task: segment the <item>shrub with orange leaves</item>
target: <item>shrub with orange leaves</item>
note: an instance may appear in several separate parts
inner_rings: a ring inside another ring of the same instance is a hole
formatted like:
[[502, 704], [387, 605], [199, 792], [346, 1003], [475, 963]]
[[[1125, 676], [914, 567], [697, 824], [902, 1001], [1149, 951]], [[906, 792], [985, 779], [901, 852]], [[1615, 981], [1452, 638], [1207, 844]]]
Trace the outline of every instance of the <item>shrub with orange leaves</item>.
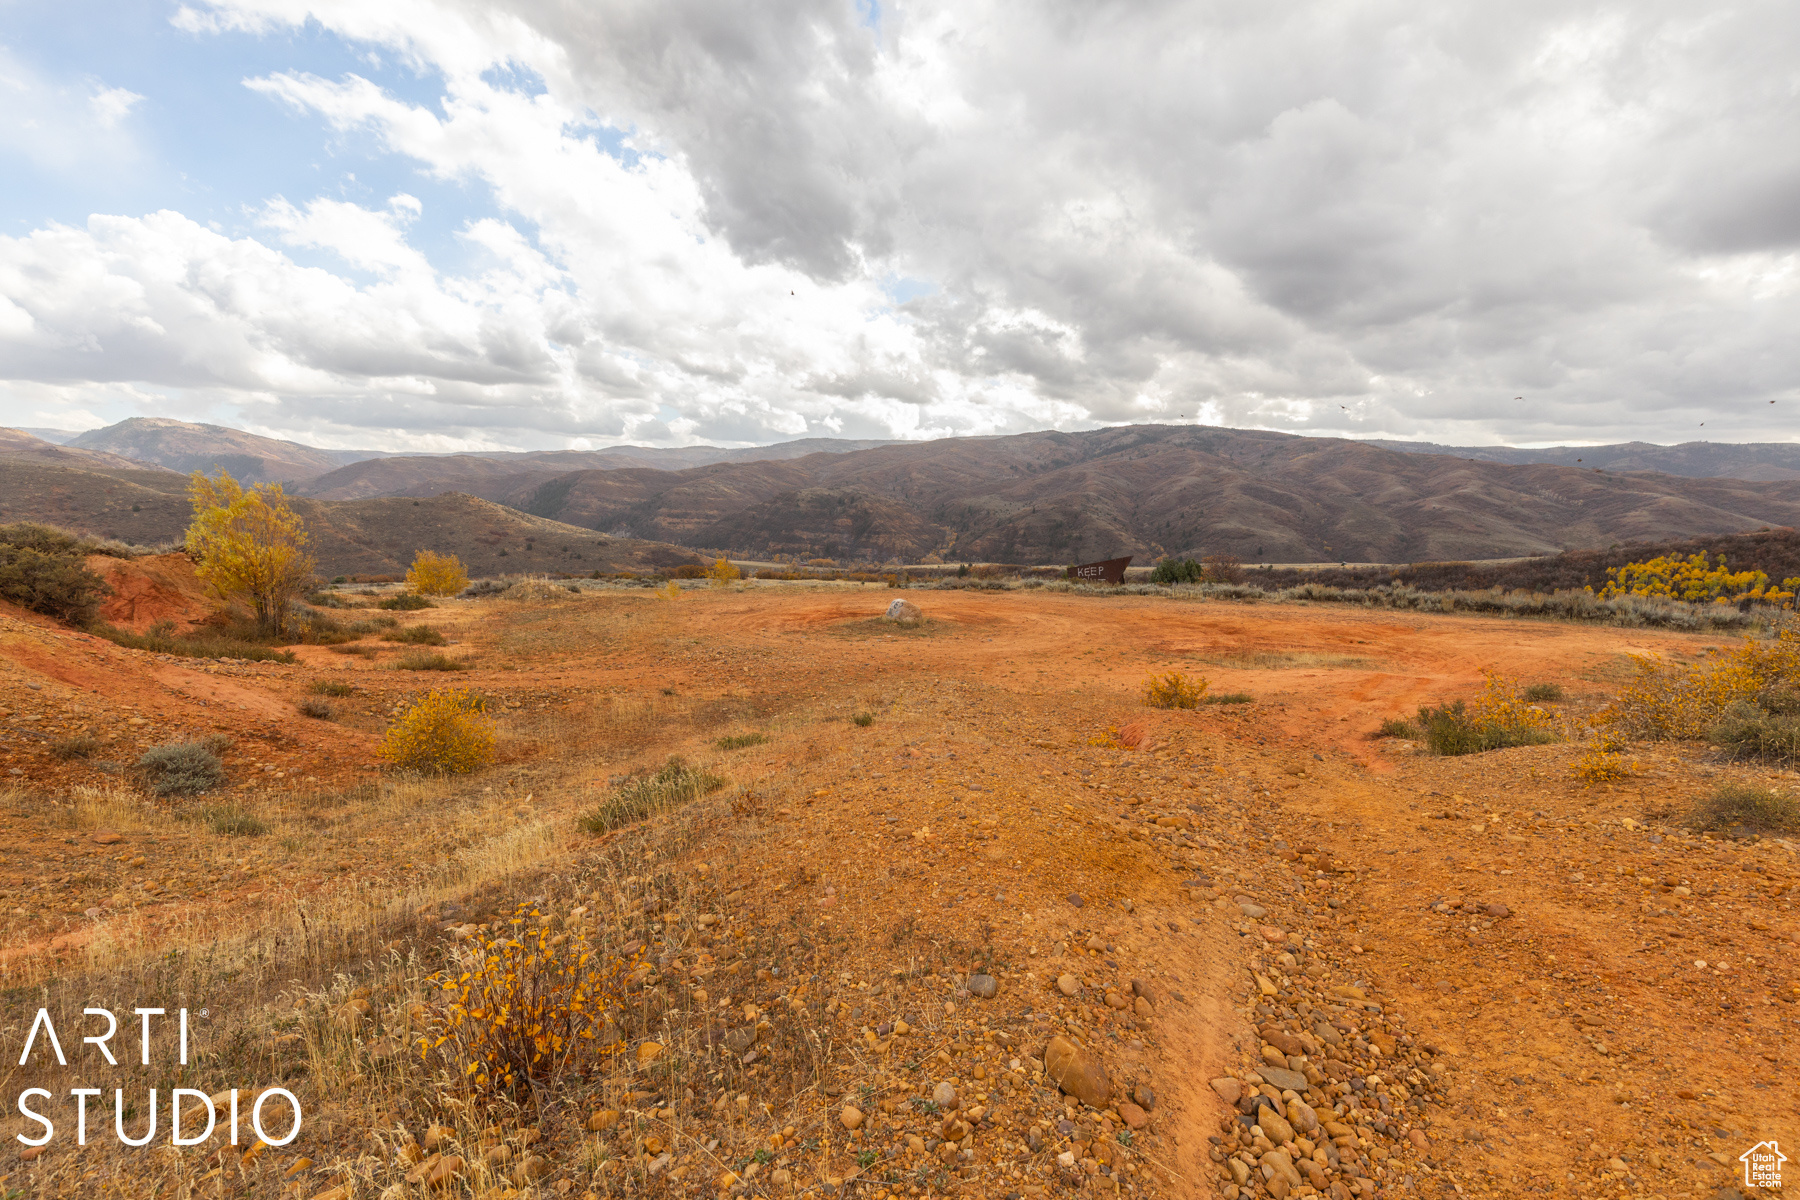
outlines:
[[463, 689], [433, 691], [413, 704], [386, 730], [379, 748], [380, 755], [400, 768], [434, 774], [466, 774], [489, 764], [494, 758], [495, 737], [485, 717], [486, 705], [482, 697]]
[[1784, 580], [1780, 586], [1771, 586], [1767, 573], [1755, 570], [1733, 572], [1728, 569], [1725, 555], [1720, 553], [1716, 567], [1710, 563], [1705, 553], [1699, 552], [1688, 557], [1664, 556], [1608, 569], [1609, 581], [1599, 593], [1601, 600], [1626, 595], [1668, 597], [1694, 603], [1733, 603], [1748, 600], [1780, 605], [1791, 604], [1794, 597], [1793, 580]]
[[417, 1041], [422, 1060], [439, 1062], [465, 1092], [476, 1099], [523, 1098], [534, 1086], [552, 1086], [567, 1072], [616, 1051], [623, 1042], [614, 1020], [639, 960], [599, 951], [579, 935], [557, 934], [536, 907], [522, 903], [507, 923], [477, 937], [456, 963], [429, 979], [439, 992], [426, 1033]]
[[1673, 664], [1646, 656], [1633, 656], [1638, 673], [1592, 721], [1595, 728], [1614, 737], [1632, 737], [1652, 740], [1702, 738], [1721, 721], [1727, 709], [1737, 702], [1752, 702], [1767, 691], [1800, 687], [1800, 635], [1785, 628], [1770, 640], [1745, 643], [1733, 651], [1711, 656], [1709, 660], [1689, 665]]
[[1580, 757], [1572, 769], [1571, 774], [1577, 781], [1591, 785], [1624, 779], [1636, 773], [1639, 768], [1635, 762], [1626, 760], [1622, 755], [1600, 746], [1594, 746]]
[[428, 550], [418, 550], [406, 576], [406, 582], [416, 594], [423, 596], [447, 596], [456, 594], [469, 586], [469, 578], [465, 568], [457, 556], [450, 554], [441, 555]]
[[1191, 709], [1199, 706], [1209, 685], [1206, 679], [1199, 677], [1191, 678], [1180, 672], [1172, 671], [1162, 676], [1152, 674], [1146, 678], [1143, 688], [1143, 701], [1147, 706], [1159, 708], [1182, 709]]

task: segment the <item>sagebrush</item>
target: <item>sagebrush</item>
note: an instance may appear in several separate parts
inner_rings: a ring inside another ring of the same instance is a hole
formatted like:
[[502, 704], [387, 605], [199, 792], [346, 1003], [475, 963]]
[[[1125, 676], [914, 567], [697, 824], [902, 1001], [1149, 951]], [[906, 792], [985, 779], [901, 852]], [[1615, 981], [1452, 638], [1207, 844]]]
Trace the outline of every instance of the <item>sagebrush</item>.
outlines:
[[200, 794], [218, 787], [226, 781], [224, 766], [212, 749], [200, 742], [164, 744], [146, 751], [139, 759], [137, 765], [144, 778], [148, 790], [159, 796]]

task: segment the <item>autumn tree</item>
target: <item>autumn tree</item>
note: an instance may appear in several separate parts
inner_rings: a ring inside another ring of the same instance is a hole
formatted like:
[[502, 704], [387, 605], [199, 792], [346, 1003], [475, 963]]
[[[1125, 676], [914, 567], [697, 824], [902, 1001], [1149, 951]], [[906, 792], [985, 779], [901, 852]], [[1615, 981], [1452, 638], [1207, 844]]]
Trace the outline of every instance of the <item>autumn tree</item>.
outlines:
[[444, 596], [458, 593], [468, 586], [470, 581], [464, 566], [455, 555], [441, 555], [425, 549], [415, 553], [415, 558], [406, 576], [406, 581], [415, 593], [424, 596]]
[[195, 514], [186, 535], [187, 551], [196, 560], [198, 574], [221, 598], [244, 600], [253, 610], [260, 633], [277, 637], [285, 631], [290, 604], [311, 578], [315, 564], [307, 549], [309, 538], [303, 519], [293, 511], [280, 483], [261, 484], [246, 490], [224, 469], [210, 479], [197, 470], [190, 479], [189, 496]]

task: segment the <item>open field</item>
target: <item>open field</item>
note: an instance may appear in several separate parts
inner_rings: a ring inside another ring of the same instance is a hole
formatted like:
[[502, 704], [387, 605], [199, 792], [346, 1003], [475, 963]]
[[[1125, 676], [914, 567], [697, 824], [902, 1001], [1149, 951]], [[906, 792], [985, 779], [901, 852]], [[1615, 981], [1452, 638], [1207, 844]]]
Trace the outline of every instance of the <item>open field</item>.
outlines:
[[[1487, 672], [1564, 689], [1552, 715], [1571, 733], [1630, 677], [1628, 654], [1700, 662], [1732, 637], [1479, 617], [1052, 592], [910, 592], [927, 619], [910, 629], [877, 620], [894, 590], [759, 583], [664, 594], [604, 586], [550, 601], [455, 600], [398, 616], [441, 633], [456, 673], [396, 669], [413, 645], [366, 638], [367, 656], [303, 644], [293, 665], [178, 658], [128, 649], [7, 607], [0, 614], [0, 1052], [8, 1066], [0, 1195], [309, 1197], [715, 1195], [1221, 1196], [1272, 1195], [1713, 1197], [1739, 1177], [1738, 1155], [1766, 1138], [1800, 1146], [1800, 869], [1793, 840], [1700, 836], [1682, 825], [1693, 804], [1732, 780], [1793, 793], [1800, 779], [1684, 741], [1628, 746], [1638, 771], [1610, 785], [1574, 781], [1575, 740], [1443, 759], [1375, 731], [1423, 705], [1477, 694]], [[443, 992], [430, 978], [489, 937], [541, 928], [616, 965], [615, 1049], [498, 1107], [481, 1108], [415, 1039], [441, 1028]], [[120, 1148], [101, 1096], [102, 1136], [20, 1152], [14, 1096], [40, 1085], [60, 1131], [75, 1119], [70, 1087], [258, 1089], [279, 1084], [300, 1097], [308, 1121], [292, 1145]], [[499, 760], [467, 777], [409, 778], [381, 766], [379, 737], [409, 699], [447, 685], [485, 697]], [[130, 1047], [141, 1005], [194, 1011], [195, 1058], [179, 1066], [164, 1029], [149, 1064], [98, 1065], [76, 1035], [84, 1006], [111, 1008]], [[147, 800], [132, 765], [147, 747], [215, 735], [227, 739], [224, 785], [192, 800]], [[636, 822], [592, 818], [674, 756], [721, 784]], [[1144, 676], [1177, 669], [1252, 701], [1165, 712], [1139, 702]], [[133, 593], [136, 622], [185, 616], [198, 599], [167, 580]], [[72, 1065], [16, 1056], [39, 1006], [54, 1014]], [[1288, 1115], [1231, 1125], [1261, 1087]]]

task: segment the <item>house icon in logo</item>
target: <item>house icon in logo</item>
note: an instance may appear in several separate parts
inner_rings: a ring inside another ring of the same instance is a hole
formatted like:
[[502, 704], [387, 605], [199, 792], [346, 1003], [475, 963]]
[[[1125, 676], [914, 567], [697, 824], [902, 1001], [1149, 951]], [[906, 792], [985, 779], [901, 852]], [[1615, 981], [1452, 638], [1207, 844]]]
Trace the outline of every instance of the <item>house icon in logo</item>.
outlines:
[[1781, 1164], [1787, 1160], [1780, 1150], [1777, 1141], [1760, 1142], [1739, 1157], [1744, 1166], [1745, 1186], [1758, 1187], [1777, 1189], [1781, 1187]]

